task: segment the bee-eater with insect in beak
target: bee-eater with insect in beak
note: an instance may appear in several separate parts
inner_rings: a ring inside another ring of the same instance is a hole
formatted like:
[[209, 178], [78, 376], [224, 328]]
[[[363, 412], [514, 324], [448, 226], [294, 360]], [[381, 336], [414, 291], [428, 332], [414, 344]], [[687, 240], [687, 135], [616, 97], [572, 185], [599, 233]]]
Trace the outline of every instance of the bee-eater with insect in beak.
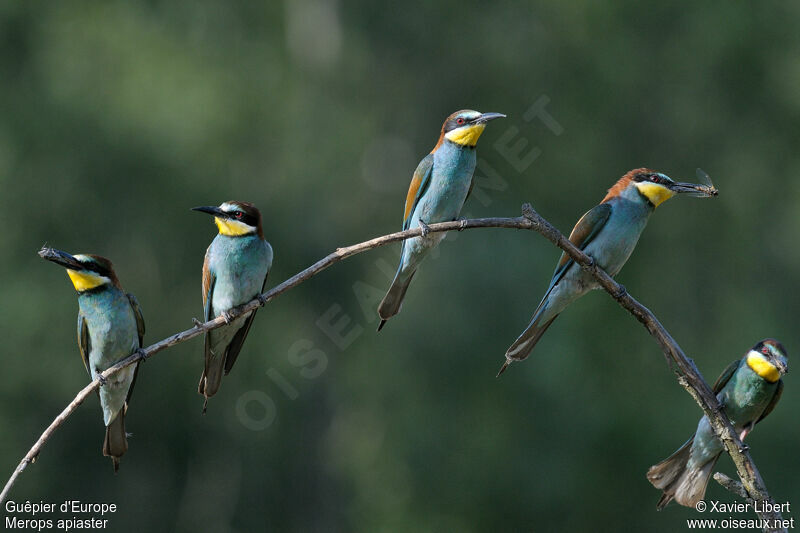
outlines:
[[[781, 343], [773, 339], [766, 339], [759, 342], [740, 359], [731, 363], [714, 384], [713, 389], [718, 401], [742, 441], [754, 426], [772, 412], [781, 397], [783, 386], [782, 376], [788, 372], [787, 354]], [[699, 423], [695, 434], [680, 448], [669, 457], [648, 470], [647, 478], [657, 488], [664, 491], [656, 507], [661, 510], [673, 499], [681, 505], [693, 507], [704, 497], [706, 487], [715, 465], [724, 447], [715, 434], [707, 418], [703, 416]]]
[[136, 299], [132, 294], [124, 292], [109, 260], [95, 255], [73, 255], [50, 248], [42, 248], [38, 254], [43, 258], [64, 267], [78, 294], [79, 311], [77, 328], [79, 349], [85, 366], [92, 379], [100, 379], [99, 396], [106, 428], [102, 451], [105, 456], [111, 457], [115, 472], [119, 469], [120, 457], [128, 450], [125, 419], [138, 370], [139, 362], [130, 365], [112, 375], [106, 380], [97, 376], [102, 372], [120, 360], [141, 349], [145, 328], [140, 308]]
[[204, 319], [208, 321], [219, 315], [225, 317], [227, 325], [207, 332], [205, 336], [205, 364], [198, 388], [198, 393], [204, 396], [203, 412], [205, 413], [208, 399], [218, 392], [223, 374], [227, 375], [233, 366], [246, 338], [255, 316], [256, 310], [232, 320], [228, 316], [229, 310], [261, 296], [272, 264], [273, 252], [269, 243], [264, 239], [261, 214], [255, 206], [247, 202], [229, 201], [218, 206], [206, 206], [193, 208], [193, 210], [211, 214], [218, 229], [218, 234], [207, 249], [203, 266], [202, 293], [204, 308]]
[[[613, 277], [618, 273], [631, 255], [650, 216], [658, 205], [679, 194], [687, 194], [695, 196], [715, 196], [718, 192], [711, 186], [687, 183], [677, 183], [664, 174], [645, 168], [639, 168], [628, 172], [610, 189], [601, 203], [583, 215], [570, 234], [569, 240], [594, 260], [596, 264]], [[528, 326], [506, 352], [506, 359], [498, 374], [502, 374], [511, 362], [525, 359], [554, 320], [568, 305], [588, 292], [601, 287], [594, 278], [571, 259], [566, 253], [562, 254], [550, 283]]]
[[406, 198], [402, 230], [421, 227], [424, 235], [403, 241], [400, 264], [388, 292], [378, 307], [380, 319], [379, 332], [387, 320], [398, 313], [409, 285], [421, 261], [444, 238], [444, 233], [428, 234], [427, 224], [456, 220], [473, 186], [473, 175], [476, 164], [476, 143], [489, 121], [506, 116], [499, 113], [482, 113], [471, 110], [461, 110], [450, 115], [444, 123], [437, 143], [429, 154], [422, 159], [415, 171]]

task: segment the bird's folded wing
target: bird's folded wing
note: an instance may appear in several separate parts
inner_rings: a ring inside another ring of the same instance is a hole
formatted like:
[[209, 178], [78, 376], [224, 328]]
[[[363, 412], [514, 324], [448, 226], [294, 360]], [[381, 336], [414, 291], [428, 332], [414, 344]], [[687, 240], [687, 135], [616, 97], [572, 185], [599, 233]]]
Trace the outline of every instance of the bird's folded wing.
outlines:
[[126, 294], [134, 314], [137, 326], [137, 330], [140, 349], [143, 345], [143, 339], [145, 332], [145, 325], [142, 313], [141, 308], [135, 296], [131, 293]]
[[406, 197], [403, 225], [403, 230], [409, 229], [411, 219], [414, 211], [420, 199], [428, 188], [430, 184], [433, 167], [433, 163], [434, 157], [432, 152], [422, 159], [415, 171]]
[[739, 367], [742, 361], [740, 358], [730, 363], [718, 378], [714, 384], [712, 389], [715, 395], [719, 393], [725, 386], [728, 383]]
[[[610, 217], [613, 207], [607, 203], [601, 203], [593, 208], [582, 216], [573, 229], [568, 239], [579, 249], [584, 250], [605, 225]], [[563, 252], [558, 263], [549, 287], [548, 292], [555, 286], [574, 262], [572, 258]]]
[[765, 409], [761, 416], [756, 420], [756, 424], [757, 423], [764, 419], [770, 414], [777, 404], [782, 394], [783, 390], [783, 381], [779, 379], [776, 389], [770, 402]]
[[89, 355], [91, 351], [91, 340], [87, 324], [83, 313], [79, 312], [78, 317], [77, 329], [78, 337], [78, 343], [81, 356], [86, 369], [91, 377], [91, 371], [89, 363]]

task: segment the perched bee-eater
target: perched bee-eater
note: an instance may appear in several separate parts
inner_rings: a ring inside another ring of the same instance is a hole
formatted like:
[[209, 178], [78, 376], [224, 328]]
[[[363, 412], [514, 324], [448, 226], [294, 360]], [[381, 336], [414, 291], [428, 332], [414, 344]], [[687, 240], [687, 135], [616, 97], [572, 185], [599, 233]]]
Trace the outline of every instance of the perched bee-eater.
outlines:
[[400, 264], [391, 286], [377, 309], [381, 320], [378, 331], [383, 327], [387, 320], [398, 313], [408, 287], [421, 261], [444, 238], [444, 233], [429, 234], [425, 231], [428, 224], [456, 220], [472, 188], [473, 175], [476, 164], [476, 144], [488, 121], [506, 116], [498, 113], [482, 113], [471, 110], [461, 110], [450, 115], [444, 122], [438, 141], [431, 152], [422, 159], [415, 171], [406, 198], [402, 230], [421, 226], [424, 235], [405, 240], [402, 245]]
[[[72, 255], [55, 249], [44, 248], [38, 253], [41, 257], [65, 268], [78, 294], [79, 310], [77, 328], [79, 349], [85, 366], [92, 379], [118, 361], [141, 349], [145, 328], [140, 308], [136, 299], [132, 294], [124, 292], [109, 260], [95, 255]], [[127, 450], [128, 446], [124, 420], [134, 386], [139, 363], [137, 362], [115, 373], [107, 381], [101, 378], [102, 384], [99, 394], [106, 430], [103, 446], [103, 455], [111, 457], [115, 472], [119, 469], [119, 459]]]
[[[716, 190], [708, 186], [688, 183], [677, 183], [664, 174], [649, 169], [639, 168], [628, 172], [610, 189], [601, 203], [583, 215], [570, 234], [569, 240], [589, 256], [611, 276], [616, 276], [632, 253], [650, 216], [658, 205], [678, 194], [686, 193], [696, 196], [712, 196], [717, 194]], [[588, 292], [601, 287], [594, 278], [571, 259], [566, 253], [562, 253], [549, 286], [526, 329], [509, 348], [505, 355], [506, 359], [498, 374], [502, 374], [511, 362], [525, 359], [554, 320], [568, 305]]]
[[[714, 385], [713, 390], [734, 428], [743, 440], [756, 424], [767, 416], [777, 405], [783, 389], [782, 375], [788, 372], [787, 354], [781, 343], [773, 339], [766, 339], [759, 342], [741, 359], [730, 364]], [[659, 511], [674, 499], [679, 504], [692, 507], [704, 497], [707, 484], [713, 469], [724, 447], [714, 433], [706, 416], [699, 421], [696, 432], [685, 444], [669, 457], [648, 470], [647, 478], [657, 489], [662, 489], [663, 493], [657, 505]]]
[[233, 366], [246, 338], [255, 316], [255, 311], [232, 320], [226, 316], [229, 310], [260, 296], [264, 289], [273, 258], [273, 252], [269, 243], [264, 239], [261, 214], [255, 206], [247, 202], [229, 201], [217, 206], [196, 207], [192, 210], [212, 214], [219, 232], [207, 249], [203, 266], [202, 287], [205, 321], [210, 320], [221, 314], [226, 318], [227, 325], [207, 332], [205, 336], [205, 365], [197, 391], [205, 397], [203, 413], [206, 409], [207, 402], [219, 389], [223, 374], [227, 375]]

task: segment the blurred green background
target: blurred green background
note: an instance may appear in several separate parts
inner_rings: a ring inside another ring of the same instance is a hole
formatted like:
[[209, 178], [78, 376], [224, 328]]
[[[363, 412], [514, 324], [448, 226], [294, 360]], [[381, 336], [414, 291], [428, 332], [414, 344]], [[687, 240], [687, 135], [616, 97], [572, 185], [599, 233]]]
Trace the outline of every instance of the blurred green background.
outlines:
[[[659, 208], [619, 280], [659, 317], [710, 381], [759, 339], [773, 335], [797, 355], [800, 269], [796, 230], [800, 222], [800, 39], [797, 3], [735, 4], [592, 2], [439, 1], [395, 7], [367, 1], [293, 0], [279, 2], [5, 2], [0, 7], [0, 231], [3, 371], [0, 375], [0, 462], [3, 480], [50, 421], [87, 381], [75, 341], [76, 296], [64, 272], [35, 255], [41, 245], [111, 257], [124, 287], [137, 295], [145, 313], [147, 345], [186, 328], [201, 314], [200, 272], [204, 251], [216, 231], [209, 219], [188, 208], [241, 198], [259, 206], [276, 256], [269, 284], [275, 285], [338, 247], [400, 229], [405, 191], [416, 164], [435, 142], [444, 117], [460, 108], [505, 112], [509, 118], [490, 124], [478, 145], [480, 187], [463, 209], [470, 216], [516, 216], [525, 200], [564, 232], [628, 169], [646, 165], [690, 182], [699, 166], [709, 173], [722, 193], [716, 201], [681, 198]], [[559, 251], [534, 232], [475, 230], [449, 236], [416, 277], [401, 313], [377, 336], [375, 308], [396, 265], [399, 244], [351, 258], [281, 296], [260, 313], [234, 370], [203, 417], [196, 387], [202, 365], [202, 340], [196, 339], [159, 354], [143, 366], [127, 421], [133, 436], [117, 477], [101, 451], [103, 432], [98, 401], [92, 396], [58, 432], [13, 489], [11, 500], [117, 502], [110, 531], [559, 531], [680, 530], [699, 513], [673, 505], [657, 514], [658, 493], [645, 479], [646, 468], [668, 455], [692, 433], [701, 412], [671, 374], [656, 344], [639, 324], [604, 293], [592, 293], [570, 308], [552, 327], [529, 359], [495, 380], [505, 350], [523, 329], [549, 281]], [[797, 412], [800, 386], [790, 374], [780, 407], [747, 440], [774, 499], [800, 503]], [[730, 502], [735, 498], [712, 482], [706, 497]], [[556, 123], [525, 114], [538, 103]], [[718, 468], [733, 475], [732, 462], [723, 456]]]

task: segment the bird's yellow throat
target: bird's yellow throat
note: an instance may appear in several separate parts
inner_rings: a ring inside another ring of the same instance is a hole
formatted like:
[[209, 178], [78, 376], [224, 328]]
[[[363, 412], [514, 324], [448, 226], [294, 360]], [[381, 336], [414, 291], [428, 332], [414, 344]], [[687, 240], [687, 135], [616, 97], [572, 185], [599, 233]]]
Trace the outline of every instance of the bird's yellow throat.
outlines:
[[80, 292], [93, 289], [109, 282], [109, 278], [93, 273], [82, 271], [78, 271], [67, 269], [67, 273], [71, 280], [76, 291]]
[[665, 201], [673, 197], [676, 193], [668, 188], [661, 185], [649, 182], [640, 182], [635, 185], [641, 193], [656, 207]]
[[214, 219], [220, 234], [227, 236], [242, 236], [254, 232], [255, 228], [238, 221], [215, 217]]
[[763, 356], [757, 353], [750, 353], [746, 360], [749, 367], [762, 378], [771, 383], [776, 382], [780, 377], [780, 373], [776, 366], [771, 363]]
[[485, 124], [476, 124], [455, 129], [449, 132], [444, 137], [457, 144], [464, 146], [475, 146], [479, 137], [485, 129]]

